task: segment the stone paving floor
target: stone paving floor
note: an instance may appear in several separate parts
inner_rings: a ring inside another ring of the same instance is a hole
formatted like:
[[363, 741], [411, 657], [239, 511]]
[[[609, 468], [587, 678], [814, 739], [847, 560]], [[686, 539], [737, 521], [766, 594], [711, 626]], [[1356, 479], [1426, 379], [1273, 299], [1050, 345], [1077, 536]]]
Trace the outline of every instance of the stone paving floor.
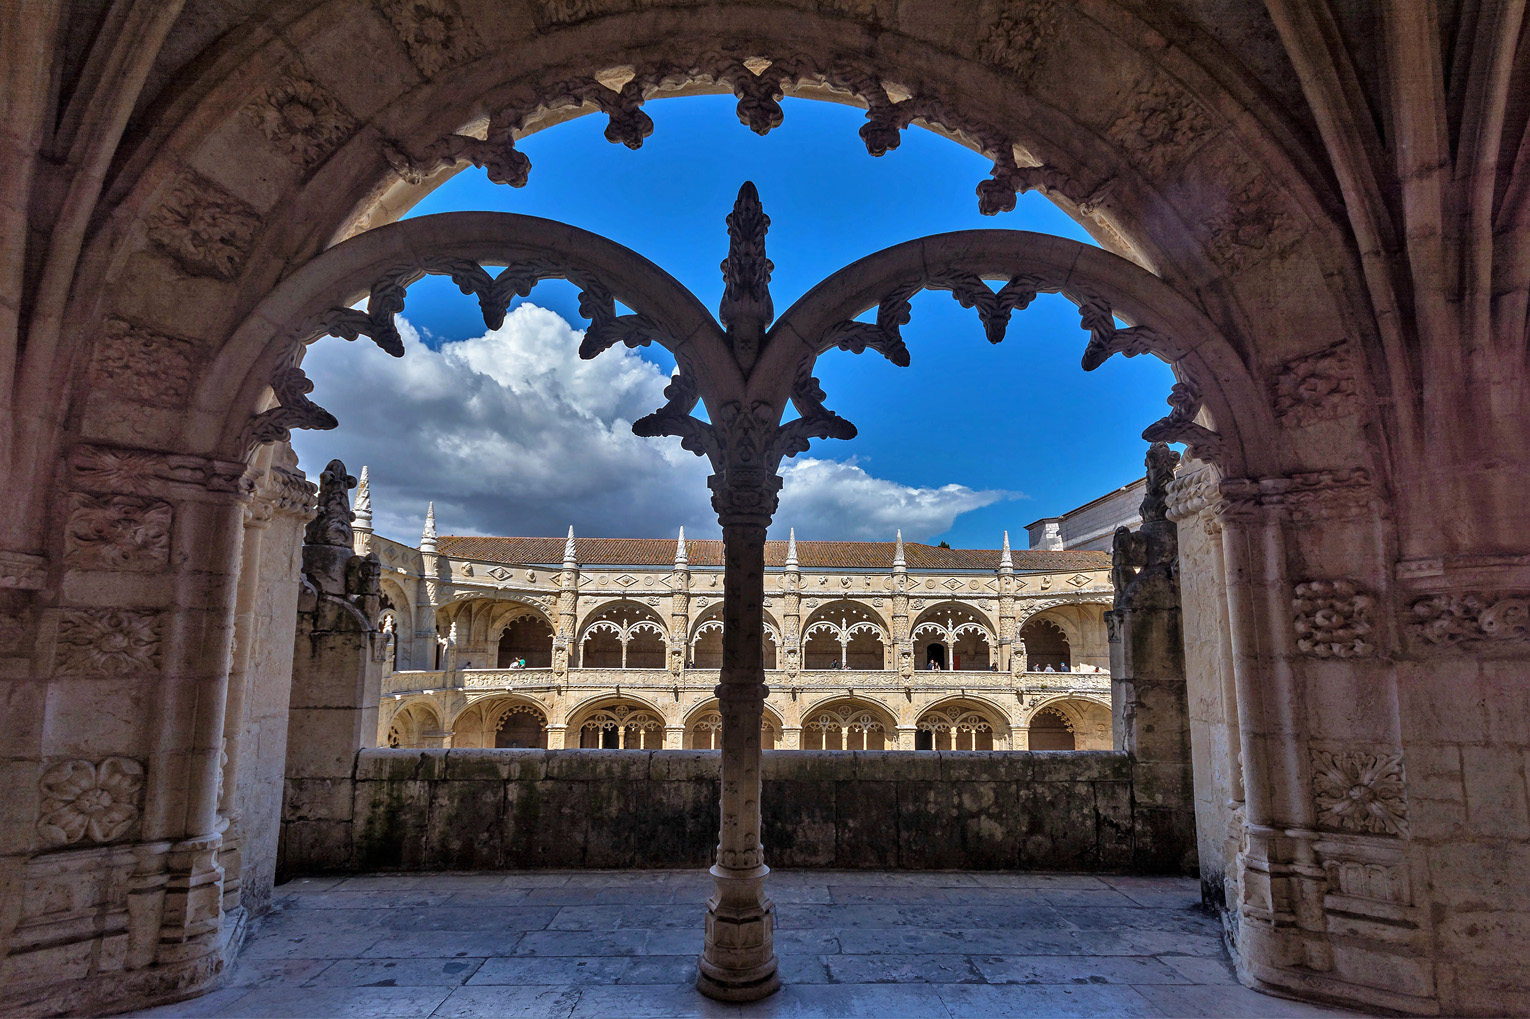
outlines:
[[133, 1014], [146, 1017], [540, 1017], [824, 1016], [828, 1017], [1095, 1016], [1333, 1016], [1349, 1014], [1257, 994], [1235, 983], [1214, 919], [1199, 909], [1197, 883], [1187, 879], [1045, 874], [775, 871], [767, 886], [777, 905], [776, 946], [784, 987], [776, 996], [744, 1007], [712, 1003], [693, 989], [708, 876], [700, 871], [568, 872], [378, 875], [296, 880], [278, 887], [275, 908], [254, 923], [240, 958], [224, 987], [199, 999]]

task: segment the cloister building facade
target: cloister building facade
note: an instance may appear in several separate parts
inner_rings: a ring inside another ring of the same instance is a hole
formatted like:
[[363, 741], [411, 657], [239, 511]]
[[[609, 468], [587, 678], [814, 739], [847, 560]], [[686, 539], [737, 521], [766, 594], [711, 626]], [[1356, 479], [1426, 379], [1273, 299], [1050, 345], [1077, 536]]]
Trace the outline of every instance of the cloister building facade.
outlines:
[[[355, 550], [381, 560], [385, 647], [377, 743], [397, 747], [485, 747], [715, 749], [722, 729], [715, 689], [722, 662], [722, 542], [713, 540], [624, 538], [492, 538], [436, 535], [433, 509], [417, 548], [371, 533], [368, 492], [360, 497]], [[1108, 749], [1112, 746], [1108, 641], [1104, 615], [1112, 603], [1108, 554], [1008, 549], [952, 549], [897, 540], [888, 542], [798, 541], [767, 543], [764, 657], [769, 687], [760, 739], [765, 749], [917, 750]]]

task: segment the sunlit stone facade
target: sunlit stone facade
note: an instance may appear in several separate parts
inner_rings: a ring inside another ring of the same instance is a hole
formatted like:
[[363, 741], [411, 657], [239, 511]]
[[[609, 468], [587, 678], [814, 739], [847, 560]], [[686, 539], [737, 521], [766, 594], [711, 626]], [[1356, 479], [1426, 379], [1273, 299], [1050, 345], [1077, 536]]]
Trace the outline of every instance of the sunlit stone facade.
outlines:
[[[377, 743], [399, 747], [716, 748], [722, 724], [714, 694], [722, 658], [722, 546], [717, 540], [436, 537], [433, 512], [417, 548], [371, 534], [364, 509], [356, 533], [356, 551], [376, 553], [383, 565], [384, 627], [389, 630]], [[955, 549], [905, 542], [778, 541], [767, 544], [764, 652], [769, 687], [761, 745], [776, 749], [1110, 749], [1109, 651], [1104, 616], [1112, 601], [1108, 554], [1008, 549], [999, 549]]]

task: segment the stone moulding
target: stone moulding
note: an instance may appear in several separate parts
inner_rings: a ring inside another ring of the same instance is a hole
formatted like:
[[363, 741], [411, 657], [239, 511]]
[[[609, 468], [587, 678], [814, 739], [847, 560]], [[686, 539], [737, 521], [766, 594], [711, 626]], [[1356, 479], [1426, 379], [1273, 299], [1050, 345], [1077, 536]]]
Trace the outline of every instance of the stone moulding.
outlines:
[[1311, 752], [1312, 785], [1319, 827], [1404, 837], [1408, 836], [1406, 792], [1401, 750], [1393, 750], [1371, 753], [1363, 751], [1331, 751], [1313, 748]]
[[193, 372], [192, 361], [195, 345], [190, 341], [167, 335], [114, 316], [106, 321], [96, 347], [91, 368], [91, 379], [94, 387], [135, 402], [164, 407], [179, 406], [189, 394]]
[[190, 485], [210, 491], [242, 494], [254, 492], [254, 479], [246, 474], [247, 465], [240, 461], [225, 461], [193, 455], [171, 454], [156, 451], [81, 444], [71, 449], [68, 459], [71, 487], [87, 492], [142, 495], [162, 495], [171, 485]]
[[139, 817], [139, 803], [144, 781], [144, 768], [138, 761], [125, 757], [107, 757], [98, 762], [72, 760], [60, 762], [47, 769], [38, 780], [41, 799], [40, 816], [35, 827], [45, 843], [53, 847], [83, 842], [102, 843], [114, 841], [127, 833]]
[[1449, 645], [1530, 640], [1530, 593], [1488, 592], [1468, 592], [1429, 595], [1415, 600], [1411, 607], [1411, 630], [1418, 638], [1431, 645]]
[[47, 557], [34, 554], [0, 550], [0, 589], [39, 590], [45, 585], [47, 570]]
[[1293, 591], [1294, 623], [1299, 653], [1319, 658], [1353, 658], [1371, 655], [1376, 648], [1369, 638], [1374, 628], [1372, 615], [1375, 599], [1357, 580], [1317, 580], [1296, 584]]

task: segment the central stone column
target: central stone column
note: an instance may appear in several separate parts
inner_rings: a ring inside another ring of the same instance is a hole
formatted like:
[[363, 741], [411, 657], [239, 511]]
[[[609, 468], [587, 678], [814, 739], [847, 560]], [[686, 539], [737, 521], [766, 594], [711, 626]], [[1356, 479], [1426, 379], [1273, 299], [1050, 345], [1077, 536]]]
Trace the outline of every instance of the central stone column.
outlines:
[[761, 841], [761, 723], [767, 688], [764, 683], [763, 650], [764, 553], [767, 530], [782, 480], [772, 473], [757, 469], [728, 469], [709, 480], [724, 535], [723, 655], [720, 682], [716, 689], [722, 720], [721, 780], [721, 822], [716, 864], [710, 869], [717, 886], [707, 906], [704, 950], [699, 962], [698, 989], [711, 998], [728, 1001], [751, 1001], [767, 996], [780, 988], [773, 946], [774, 906], [762, 888], [769, 869], [764, 865]]

